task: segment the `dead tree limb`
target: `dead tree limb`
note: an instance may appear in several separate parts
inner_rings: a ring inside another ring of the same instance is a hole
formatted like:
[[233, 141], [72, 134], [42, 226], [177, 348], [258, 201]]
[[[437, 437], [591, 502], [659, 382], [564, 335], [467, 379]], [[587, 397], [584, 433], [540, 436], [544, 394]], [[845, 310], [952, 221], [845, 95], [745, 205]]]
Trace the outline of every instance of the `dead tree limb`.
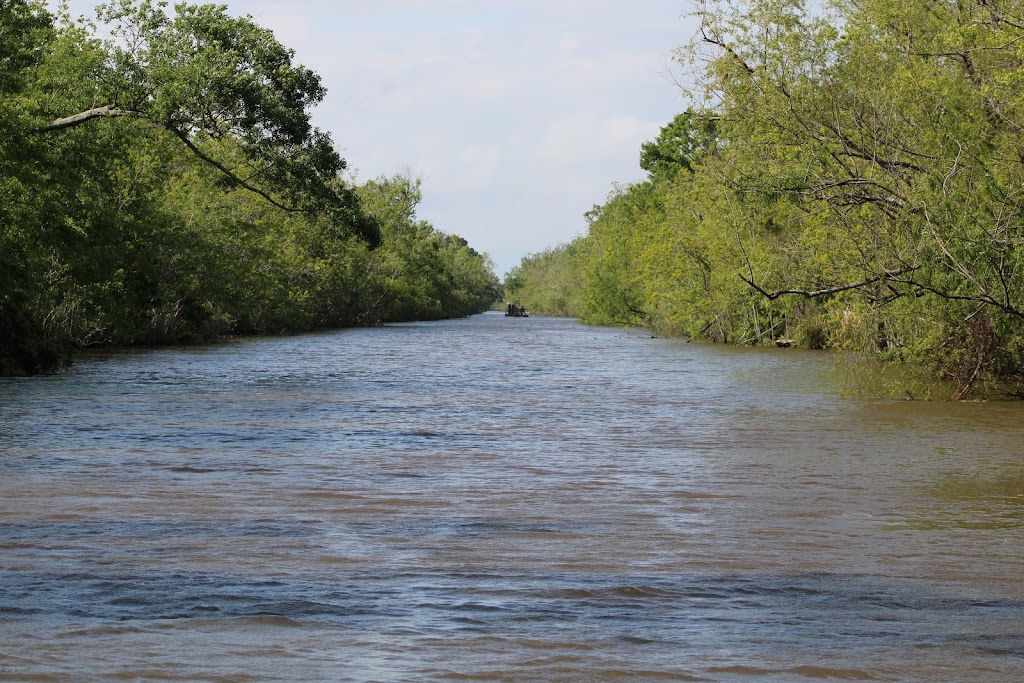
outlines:
[[30, 136], [39, 135], [77, 126], [94, 119], [106, 117], [108, 118], [127, 117], [146, 119], [150, 118], [144, 113], [139, 111], [127, 109], [120, 109], [113, 105], [105, 105], [52, 121], [45, 125], [28, 131], [25, 135]]
[[770, 292], [764, 289], [751, 279], [740, 273], [737, 276], [769, 300], [774, 300], [786, 295], [797, 295], [809, 298], [817, 298], [859, 288], [883, 280], [894, 279], [905, 273], [911, 272], [919, 268], [910, 266], [892, 270], [887, 270], [881, 273], [857, 282], [815, 290], [805, 290], [787, 289]]

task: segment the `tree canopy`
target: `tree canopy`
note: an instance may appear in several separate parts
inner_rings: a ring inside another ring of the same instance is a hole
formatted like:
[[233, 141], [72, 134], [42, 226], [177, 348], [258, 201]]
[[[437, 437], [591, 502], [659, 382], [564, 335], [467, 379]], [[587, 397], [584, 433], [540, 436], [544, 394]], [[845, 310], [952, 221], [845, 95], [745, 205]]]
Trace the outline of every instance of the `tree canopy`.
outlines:
[[326, 93], [316, 72], [293, 63], [294, 51], [281, 45], [270, 31], [257, 25], [251, 18], [228, 16], [226, 6], [177, 4], [169, 15], [166, 2], [120, 0], [99, 6], [99, 18], [111, 27], [112, 38], [102, 45], [90, 40], [82, 46], [81, 35], [67, 30], [62, 36], [76, 45], [64, 47], [79, 64], [71, 71], [76, 80], [63, 79], [67, 97], [50, 99], [36, 112], [38, 124], [26, 132], [30, 135], [42, 135], [82, 125], [99, 118], [135, 117], [160, 127], [177, 137], [192, 153], [221, 172], [226, 182], [254, 192], [284, 211], [322, 211], [374, 244], [380, 239], [374, 225], [363, 218], [349, 190], [333, 181], [346, 166], [327, 133], [312, 127], [309, 109], [322, 101]]
[[648, 172], [652, 179], [669, 179], [681, 170], [692, 172], [701, 155], [713, 151], [717, 135], [717, 121], [713, 118], [688, 111], [676, 116], [674, 120], [663, 127], [657, 139], [642, 145], [640, 155], [640, 167]]

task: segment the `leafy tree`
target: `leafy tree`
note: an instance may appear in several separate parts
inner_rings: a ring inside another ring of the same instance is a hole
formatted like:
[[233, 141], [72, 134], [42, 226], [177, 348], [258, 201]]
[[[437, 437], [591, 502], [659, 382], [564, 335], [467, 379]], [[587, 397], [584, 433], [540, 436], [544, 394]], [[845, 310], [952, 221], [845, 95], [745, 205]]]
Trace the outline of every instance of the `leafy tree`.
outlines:
[[[364, 218], [352, 193], [332, 181], [346, 167], [327, 134], [311, 126], [309, 108], [323, 100], [325, 91], [315, 71], [293, 63], [294, 52], [280, 44], [271, 33], [248, 18], [229, 17], [225, 6], [176, 4], [173, 16], [167, 15], [165, 2], [122, 0], [99, 6], [100, 18], [111, 25], [114, 39], [104, 46], [105, 60], [93, 64], [71, 87], [76, 96], [60, 103], [74, 111], [57, 112], [46, 106], [36, 116], [52, 116], [26, 132], [36, 136], [76, 127], [100, 118], [135, 118], [156, 125], [178, 138], [191, 152], [221, 172], [228, 184], [252, 191], [283, 210], [324, 212], [374, 244], [379, 238], [375, 225]], [[217, 144], [230, 139], [231, 145]]]
[[500, 295], [500, 287], [489, 258], [473, 250], [463, 238], [438, 231], [430, 223], [416, 219], [416, 208], [422, 198], [420, 181], [403, 175], [368, 181], [357, 189], [362, 204], [381, 226], [383, 242], [371, 261], [371, 268], [381, 285], [379, 317], [384, 320], [400, 321], [460, 317], [487, 310]]
[[513, 267], [506, 275], [504, 282], [504, 293], [506, 299], [520, 303], [529, 310], [539, 314], [574, 317], [584, 316], [583, 291], [587, 280], [585, 271], [589, 239], [580, 237], [566, 244], [523, 257], [519, 266]]
[[682, 170], [692, 173], [696, 162], [702, 155], [713, 151], [717, 136], [717, 124], [714, 118], [688, 111], [676, 116], [670, 123], [663, 127], [657, 139], [642, 145], [640, 155], [640, 167], [648, 172], [652, 180], [669, 180]]
[[[963, 341], [980, 337], [956, 331], [984, 327], [983, 337], [999, 337], [998, 329], [1015, 337], [1024, 321], [1019, 242], [1021, 163], [1021, 101], [1009, 84], [1020, 82], [1020, 9], [1015, 2], [954, 3], [936, 2], [836, 4], [837, 17], [811, 17], [797, 1], [751, 2], [744, 11], [704, 5], [701, 41], [719, 50], [706, 69], [707, 87], [721, 98], [722, 131], [729, 141], [729, 163], [721, 166], [724, 181], [752, 195], [773, 195], [799, 207], [807, 216], [828, 215], [828, 229], [822, 232], [820, 221], [800, 218], [789, 224], [787, 244], [792, 253], [808, 244], [796, 261], [776, 270], [750, 267], [743, 279], [769, 300], [792, 295], [825, 302], [851, 292], [868, 303], [871, 314], [863, 321], [876, 331], [872, 345], [904, 352], [911, 358], [936, 358], [934, 347], [963, 347]], [[953, 356], [974, 355], [976, 363], [943, 362], [966, 394], [977, 378], [996, 366], [1017, 374], [1019, 362], [1004, 353], [1009, 336], [979, 355], [965, 349]], [[930, 330], [917, 322], [922, 316], [929, 321]]]

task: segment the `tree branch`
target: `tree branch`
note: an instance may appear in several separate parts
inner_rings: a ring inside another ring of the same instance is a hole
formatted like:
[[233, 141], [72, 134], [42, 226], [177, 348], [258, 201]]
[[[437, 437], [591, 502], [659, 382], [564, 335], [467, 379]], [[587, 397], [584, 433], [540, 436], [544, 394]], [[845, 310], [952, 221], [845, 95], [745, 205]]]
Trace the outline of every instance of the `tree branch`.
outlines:
[[710, 37], [706, 32], [704, 26], [701, 26], [700, 30], [703, 41], [707, 43], [718, 47], [726, 52], [736, 60], [751, 77], [755, 74], [754, 69], [750, 67], [734, 49], [723, 41], [719, 39]]
[[[130, 117], [147, 120], [152, 120], [142, 111], [120, 109], [112, 105], [105, 105], [63, 118], [57, 119], [45, 125], [25, 133], [26, 137], [44, 134], [77, 126], [98, 118], [107, 118]], [[178, 137], [197, 157], [216, 168], [239, 186], [262, 197], [276, 207], [287, 212], [300, 213], [303, 209], [287, 206], [276, 200], [265, 191], [251, 184], [247, 181], [265, 172], [260, 170], [248, 179], [243, 179], [223, 164], [204, 153], [192, 142], [187, 133], [171, 125], [163, 126]]]
[[186, 133], [170, 126], [168, 129], [178, 137], [197, 157], [216, 168], [238, 185], [243, 188], [260, 196], [276, 207], [284, 211], [292, 213], [302, 213], [303, 209], [288, 206], [279, 202], [263, 190], [248, 183], [224, 165], [201, 151], [192, 141]]
[[896, 281], [949, 300], [973, 302], [997, 308], [1007, 314], [1017, 318], [1024, 318], [1024, 312], [1014, 306], [1005, 304], [986, 293], [979, 295], [962, 295], [939, 289], [933, 286], [916, 281], [912, 278], [909, 279], [896, 279]]
[[141, 111], [120, 109], [112, 105], [107, 105], [95, 108], [52, 121], [45, 125], [25, 133], [25, 137], [43, 134], [77, 126], [84, 123], [97, 118], [108, 117], [112, 118], [121, 117], [131, 117], [143, 119], [148, 119], [147, 115]]
[[835, 286], [817, 290], [801, 290], [789, 289], [772, 292], [767, 291], [755, 283], [752, 278], [748, 278], [741, 274], [737, 276], [769, 300], [774, 300], [785, 295], [799, 295], [808, 298], [816, 298], [855, 289], [883, 280], [894, 279], [903, 274], [917, 270], [917, 266], [909, 266], [891, 270], [886, 270], [882, 273], [870, 277], [858, 282]]

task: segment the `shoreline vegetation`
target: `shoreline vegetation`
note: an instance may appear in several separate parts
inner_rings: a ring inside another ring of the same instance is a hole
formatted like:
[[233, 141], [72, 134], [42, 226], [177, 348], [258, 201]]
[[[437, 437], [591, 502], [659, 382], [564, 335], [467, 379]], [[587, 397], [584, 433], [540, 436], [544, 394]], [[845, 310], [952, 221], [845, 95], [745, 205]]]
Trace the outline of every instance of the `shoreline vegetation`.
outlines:
[[[647, 180], [614, 188], [604, 203], [587, 212], [588, 231], [570, 242], [524, 258], [505, 278], [505, 296], [539, 313], [577, 317], [589, 324], [645, 327], [654, 334], [737, 344], [774, 345], [780, 340], [804, 347], [853, 351], [884, 375], [919, 374], [935, 388], [927, 396], [952, 399], [1024, 397], [1024, 96], [1024, 3], [1015, 0], [943, 1], [805, 3], [800, 0], [755, 0], [745, 3], [697, 2], [698, 34], [675, 53], [689, 107], [639, 151]], [[907, 381], [893, 380], [891, 394], [919, 395]]]
[[194, 343], [231, 335], [274, 334], [402, 321], [461, 317], [486, 310], [502, 295], [490, 258], [415, 216], [421, 193], [419, 181], [399, 174], [357, 184], [344, 175], [346, 166], [328, 134], [311, 126], [309, 111], [327, 95], [317, 74], [293, 61], [294, 53], [249, 18], [230, 17], [223, 6], [178, 4], [170, 14], [162, 2], [115, 0], [97, 8], [97, 20], [111, 37], [101, 41], [93, 24], [71, 20], [65, 9], [52, 14], [41, 0], [0, 2], [0, 355], [0, 376], [45, 373], [67, 364], [77, 349]]

